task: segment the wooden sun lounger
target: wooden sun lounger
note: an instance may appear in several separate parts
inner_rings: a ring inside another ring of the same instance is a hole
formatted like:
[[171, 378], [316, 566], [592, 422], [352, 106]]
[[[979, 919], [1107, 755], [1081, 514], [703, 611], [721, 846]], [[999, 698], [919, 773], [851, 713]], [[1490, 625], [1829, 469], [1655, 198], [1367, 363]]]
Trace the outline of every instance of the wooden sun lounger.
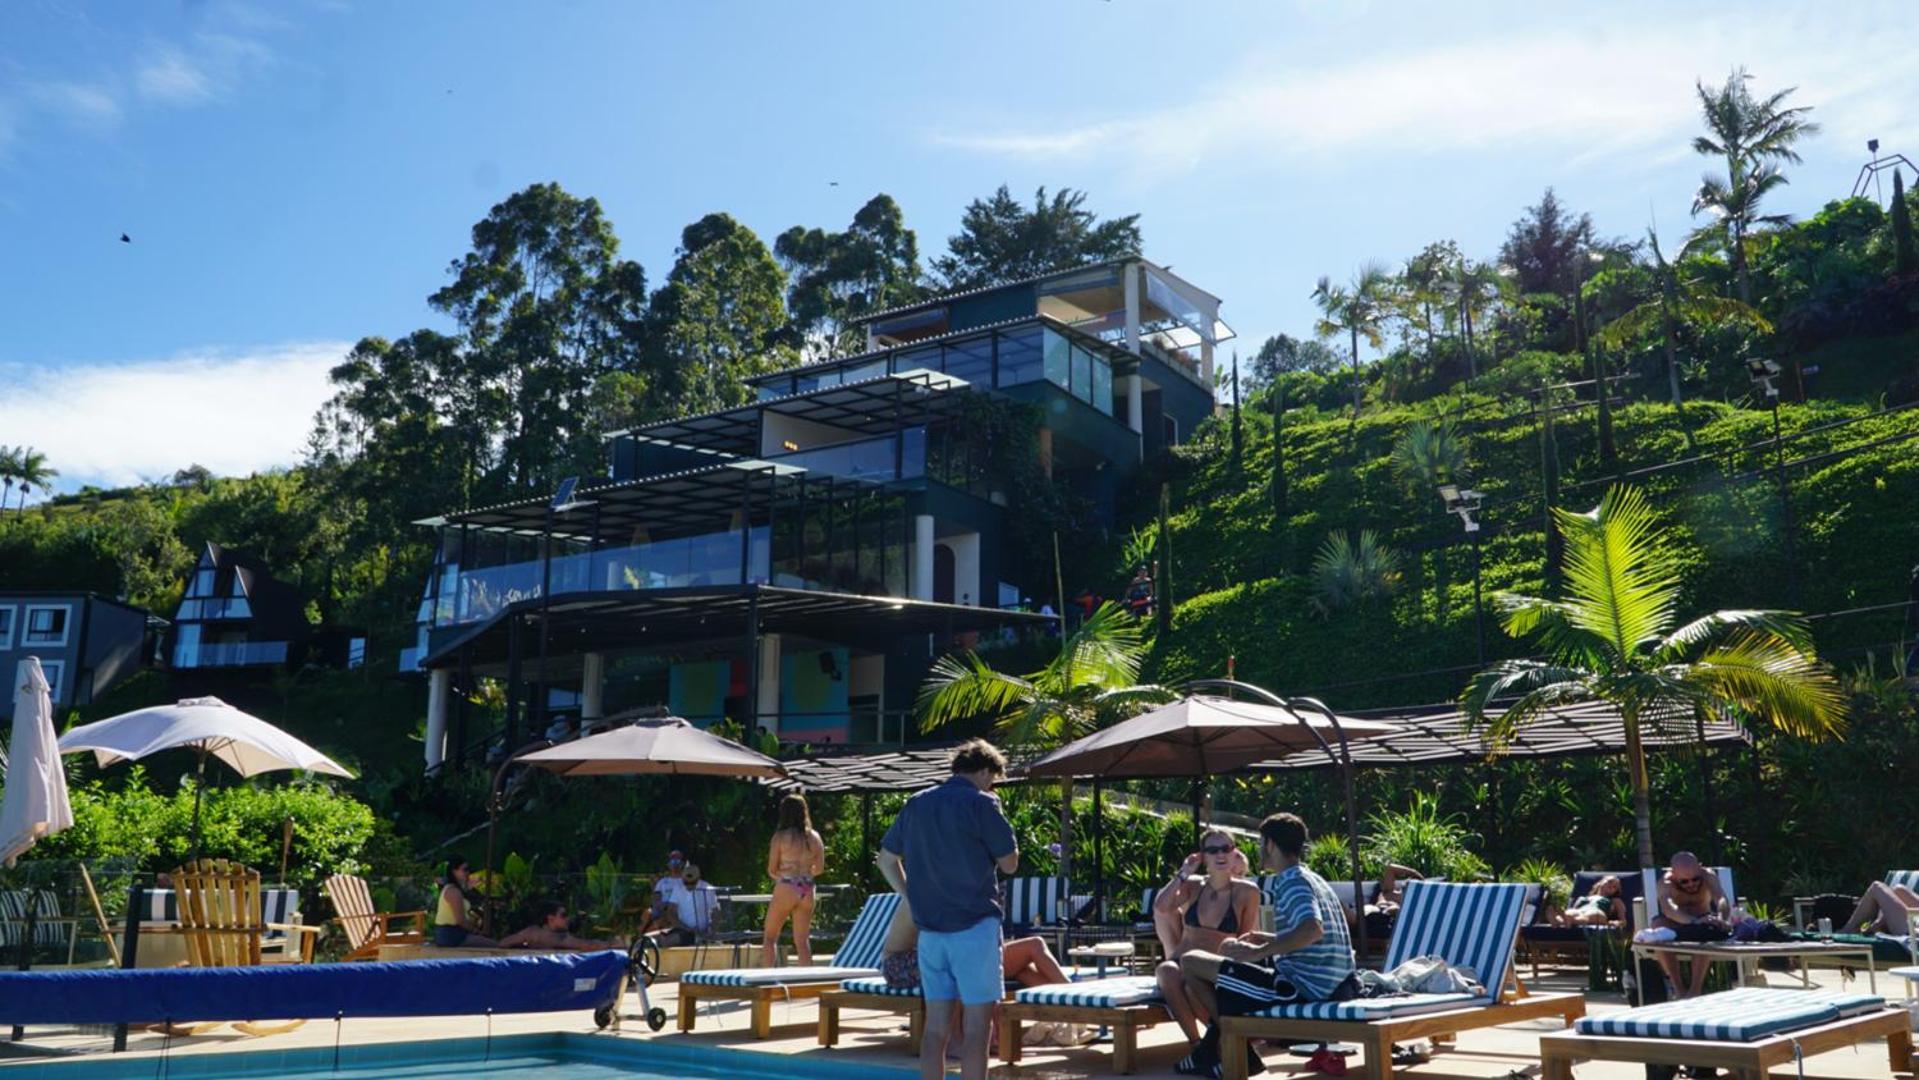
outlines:
[[1711, 1067], [1731, 1071], [1737, 1080], [1762, 1080], [1772, 1067], [1793, 1063], [1798, 1055], [1808, 1056], [1882, 1037], [1886, 1038], [1891, 1072], [1912, 1072], [1912, 1036], [1910, 1016], [1901, 1008], [1888, 1008], [1748, 1042], [1587, 1035], [1569, 1031], [1541, 1036], [1542, 1080], [1572, 1080], [1572, 1064], [1582, 1061], [1614, 1061], [1658, 1065]]
[[1138, 1031], [1173, 1019], [1162, 1002], [1154, 1002], [1114, 1007], [1097, 1007], [1014, 1002], [1003, 1007], [1000, 1028], [1000, 1051], [1002, 1060], [1008, 1064], [1017, 1064], [1021, 1055], [1024, 1023], [1061, 1022], [1110, 1027], [1112, 1034], [1114, 1069], [1121, 1074], [1132, 1074], [1137, 1068]]
[[1585, 1000], [1580, 994], [1558, 993], [1512, 997], [1497, 1004], [1480, 1004], [1452, 1010], [1369, 1021], [1287, 1019], [1255, 1017], [1227, 1017], [1223, 1022], [1221, 1048], [1224, 1076], [1229, 1080], [1247, 1080], [1246, 1059], [1250, 1039], [1260, 1038], [1351, 1042], [1360, 1044], [1373, 1080], [1391, 1080], [1393, 1044], [1423, 1038], [1439, 1042], [1457, 1033], [1547, 1017], [1562, 1017], [1568, 1025], [1585, 1014]]
[[771, 983], [737, 986], [690, 983], [682, 979], [678, 986], [677, 1030], [687, 1033], [695, 1029], [698, 1002], [721, 1000], [747, 1001], [751, 1009], [751, 1031], [755, 1039], [765, 1039], [772, 1033], [771, 1010], [775, 1003], [819, 998], [826, 993], [837, 991], [844, 975], [836, 975], [828, 981]]
[[678, 984], [678, 1030], [685, 1033], [695, 1029], [698, 1002], [720, 1000], [747, 1001], [751, 1008], [751, 1028], [755, 1038], [764, 1039], [772, 1032], [771, 1009], [776, 1002], [813, 999], [838, 989], [844, 979], [878, 975], [885, 933], [900, 902], [897, 894], [883, 893], [869, 896], [830, 965], [815, 965], [816, 970], [793, 968], [788, 982], [783, 969], [752, 969], [690, 972], [681, 977]]

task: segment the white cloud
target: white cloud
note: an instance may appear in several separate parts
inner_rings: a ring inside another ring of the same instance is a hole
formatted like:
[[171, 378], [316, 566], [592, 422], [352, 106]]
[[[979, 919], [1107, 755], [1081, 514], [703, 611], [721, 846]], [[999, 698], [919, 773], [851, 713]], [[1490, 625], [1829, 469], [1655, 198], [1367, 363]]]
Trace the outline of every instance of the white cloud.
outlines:
[[[1608, 11], [1606, 18], [1547, 31], [1469, 33], [1463, 42], [1390, 52], [1371, 50], [1358, 59], [1300, 65], [1297, 57], [1268, 53], [1247, 56], [1222, 78], [1186, 98], [1127, 115], [1033, 126], [1030, 118], [999, 129], [936, 131], [933, 143], [984, 154], [1043, 161], [1106, 157], [1154, 175], [1226, 162], [1271, 164], [1361, 154], [1384, 162], [1401, 153], [1454, 153], [1543, 144], [1585, 160], [1642, 154], [1697, 127], [1696, 78], [1717, 81], [1736, 62], [1758, 71], [1764, 88], [1799, 85], [1794, 101], [1815, 104], [1830, 133], [1851, 137], [1869, 121], [1884, 133], [1919, 130], [1919, 116], [1907, 105], [1898, 65], [1858, 63], [1862, 16], [1822, 21], [1788, 17], [1682, 23], [1665, 13], [1634, 25]], [[1866, 20], [1874, 24], [1874, 54], [1897, 55], [1919, 45], [1902, 20]]]
[[206, 101], [214, 95], [214, 86], [206, 72], [176, 49], [166, 48], [160, 50], [140, 67], [135, 75], [135, 84], [143, 97], [162, 104], [175, 105], [190, 105]]
[[6, 443], [30, 445], [47, 454], [50, 464], [61, 472], [57, 487], [68, 492], [88, 483], [104, 486], [130, 484], [164, 476], [196, 462], [221, 475], [240, 475], [297, 461], [316, 409], [331, 395], [326, 373], [352, 347], [346, 342], [306, 342], [238, 350], [200, 349], [162, 360], [64, 365], [55, 369], [0, 361], [0, 430]]
[[72, 82], [41, 82], [29, 87], [28, 94], [32, 100], [43, 108], [89, 126], [106, 127], [115, 124], [121, 116], [119, 103], [113, 93], [103, 85]]

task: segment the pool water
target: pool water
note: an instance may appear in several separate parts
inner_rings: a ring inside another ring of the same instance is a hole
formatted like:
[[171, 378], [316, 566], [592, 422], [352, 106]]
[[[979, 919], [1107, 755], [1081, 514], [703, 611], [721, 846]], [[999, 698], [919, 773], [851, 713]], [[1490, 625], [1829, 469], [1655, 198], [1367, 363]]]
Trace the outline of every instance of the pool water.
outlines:
[[86, 1059], [27, 1063], [0, 1070], [0, 1078], [41, 1076], [63, 1080], [190, 1080], [258, 1077], [345, 1080], [496, 1077], [505, 1080], [598, 1080], [617, 1077], [633, 1080], [739, 1077], [748, 1080], [810, 1080], [829, 1077], [856, 1080], [894, 1080], [910, 1074], [907, 1070], [812, 1056], [779, 1056], [705, 1046], [607, 1036], [557, 1033], [481, 1039], [467, 1038], [436, 1041], [345, 1046], [336, 1051], [329, 1047], [208, 1053], [171, 1053], [162, 1062], [155, 1056], [98, 1055]]

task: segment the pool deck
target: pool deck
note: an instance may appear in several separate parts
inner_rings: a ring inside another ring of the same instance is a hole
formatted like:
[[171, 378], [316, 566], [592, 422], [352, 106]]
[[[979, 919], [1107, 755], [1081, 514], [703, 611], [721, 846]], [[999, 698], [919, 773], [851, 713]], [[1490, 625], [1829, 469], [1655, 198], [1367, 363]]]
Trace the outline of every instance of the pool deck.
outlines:
[[[722, 1047], [822, 1063], [842, 1062], [899, 1069], [902, 1076], [916, 1075], [902, 1017], [866, 1012], [844, 1013], [840, 1047], [825, 1050], [816, 1043], [817, 1004], [809, 1000], [774, 1006], [774, 1036], [763, 1041], [751, 1038], [746, 1003], [718, 1002], [702, 1005], [695, 1033], [676, 1034], [672, 1022], [655, 1034], [637, 1016], [639, 999], [630, 993], [625, 1002], [626, 1018], [619, 1033], [601, 1033], [599, 1037], [628, 1040], [665, 1039], [677, 1045]], [[172, 1039], [146, 1032], [132, 1034], [126, 1056], [261, 1051], [343, 1046], [487, 1036], [488, 1020], [475, 1017], [440, 1018], [347, 1021], [337, 1033], [333, 1022], [316, 1020], [285, 1034], [250, 1039], [224, 1026], [204, 1035]], [[1539, 1075], [1538, 1035], [1561, 1029], [1556, 1018], [1466, 1033], [1427, 1064], [1396, 1068], [1393, 1074], [1419, 1078], [1497, 1078]], [[1080, 1049], [1028, 1048], [1020, 1065], [1011, 1068], [993, 1061], [992, 1076], [1030, 1078], [1112, 1076], [1110, 1046], [1096, 1044]], [[1807, 1057], [1804, 1072], [1806, 1078], [1883, 1078], [1913, 1074], [1890, 1072], [1883, 1040]], [[491, 1021], [492, 1036], [561, 1032], [594, 1035], [591, 1017], [579, 1012], [498, 1016]], [[1170, 1077], [1184, 1047], [1177, 1026], [1167, 1023], [1140, 1033], [1140, 1078]], [[95, 1057], [109, 1045], [100, 1034], [29, 1028], [25, 1045]], [[1642, 1066], [1610, 1063], [1577, 1065], [1575, 1075], [1583, 1080], [1644, 1080]], [[1308, 1076], [1301, 1059], [1267, 1052], [1268, 1074]], [[45, 1063], [49, 1058], [21, 1059], [22, 1043], [0, 1046], [0, 1069]], [[1535, 989], [1573, 991], [1583, 988], [1584, 974], [1568, 974], [1543, 978]], [[1588, 995], [1589, 1014], [1602, 1014], [1626, 1007], [1619, 995]], [[675, 985], [667, 981], [653, 988], [652, 1003], [675, 1014]], [[1878, 991], [1890, 1001], [1903, 1001], [1904, 985], [1881, 972]], [[1815, 971], [1815, 983], [1831, 987], [1842, 985], [1838, 971]], [[1768, 979], [1774, 985], [1798, 985], [1797, 979], [1773, 972]], [[1865, 990], [1863, 975], [1844, 985], [1853, 990]], [[1790, 1067], [1773, 1074], [1793, 1077]]]

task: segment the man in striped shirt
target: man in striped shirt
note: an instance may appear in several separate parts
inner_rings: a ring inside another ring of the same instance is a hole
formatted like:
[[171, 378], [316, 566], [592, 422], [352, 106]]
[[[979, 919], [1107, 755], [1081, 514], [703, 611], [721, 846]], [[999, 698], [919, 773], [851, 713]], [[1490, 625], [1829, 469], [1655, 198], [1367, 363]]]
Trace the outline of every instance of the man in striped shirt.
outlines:
[[[1310, 833], [1298, 816], [1280, 812], [1265, 819], [1260, 826], [1263, 869], [1279, 872], [1271, 888], [1276, 933], [1248, 932], [1223, 944], [1220, 954], [1189, 952], [1180, 961], [1191, 995], [1207, 1015], [1250, 1015], [1276, 1005], [1331, 1000], [1352, 993], [1347, 987], [1355, 965], [1344, 909], [1328, 884], [1301, 862]], [[1193, 1075], [1219, 1075], [1218, 1031], [1216, 1022], [1189, 1056], [1178, 1064], [1178, 1072]], [[1248, 1070], [1255, 1074], [1263, 1068], [1254, 1056]]]

